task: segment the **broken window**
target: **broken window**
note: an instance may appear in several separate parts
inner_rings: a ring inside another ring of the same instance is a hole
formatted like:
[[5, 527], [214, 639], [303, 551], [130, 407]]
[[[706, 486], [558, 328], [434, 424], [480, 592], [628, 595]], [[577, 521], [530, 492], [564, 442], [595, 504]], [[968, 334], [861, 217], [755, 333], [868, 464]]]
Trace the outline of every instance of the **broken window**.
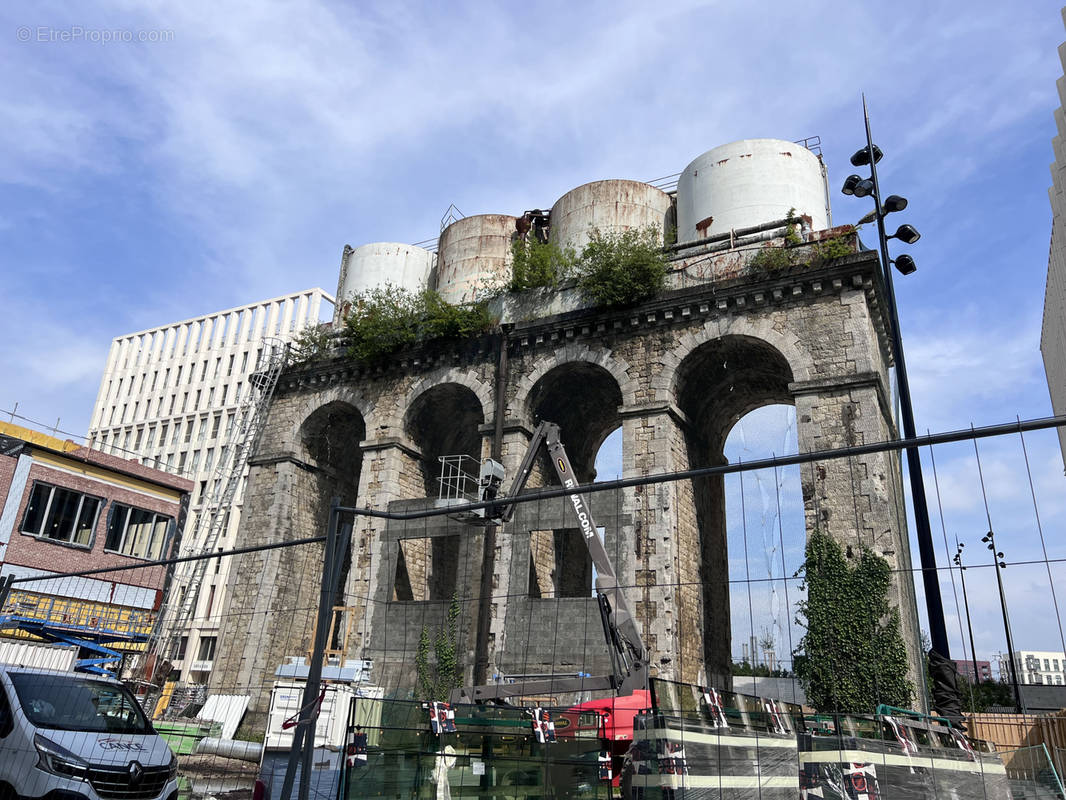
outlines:
[[456, 534], [432, 537], [400, 539], [398, 548], [392, 599], [399, 601], [438, 601], [450, 599], [456, 591], [457, 583], [460, 537]]
[[593, 576], [591, 559], [579, 529], [575, 528], [530, 531], [529, 596], [535, 598], [589, 597], [592, 593]]

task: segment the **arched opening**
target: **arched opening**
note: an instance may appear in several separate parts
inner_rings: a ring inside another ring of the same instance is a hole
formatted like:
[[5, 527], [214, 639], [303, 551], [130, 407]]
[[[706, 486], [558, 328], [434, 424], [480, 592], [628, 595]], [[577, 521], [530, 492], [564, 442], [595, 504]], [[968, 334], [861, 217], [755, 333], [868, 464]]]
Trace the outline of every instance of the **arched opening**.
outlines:
[[[485, 419], [481, 402], [472, 390], [462, 384], [446, 383], [432, 387], [418, 396], [410, 405], [405, 420], [405, 432], [420, 453], [421, 484], [427, 497], [437, 498], [440, 490], [441, 456], [465, 456], [470, 460], [461, 465], [462, 469], [476, 478], [481, 456], [481, 434], [479, 430]], [[445, 601], [452, 597], [457, 588], [461, 542], [458, 533], [440, 533], [432, 536], [415, 536], [400, 538], [397, 552], [391, 599], [397, 601]]]
[[[535, 384], [528, 400], [529, 413], [534, 420], [555, 422], [560, 428], [560, 437], [574, 470], [575, 477], [583, 484], [593, 482], [597, 477], [598, 458], [609, 438], [613, 446], [606, 449], [604, 464], [609, 471], [621, 469], [620, 420], [621, 392], [614, 377], [601, 366], [575, 361], [552, 369]], [[533, 598], [590, 597], [595, 572], [577, 524], [568, 516], [562, 526], [531, 530], [528, 595]], [[542, 451], [529, 486], [559, 485], [559, 479], [546, 454]]]
[[481, 435], [478, 428], [484, 423], [484, 414], [481, 402], [474, 392], [462, 384], [446, 383], [432, 387], [417, 397], [410, 405], [405, 420], [405, 432], [421, 453], [421, 469], [426, 496], [438, 497], [441, 456], [464, 455], [476, 460], [481, 459]]
[[[731, 578], [730, 609], [734, 689], [760, 694], [759, 680], [768, 677], [785, 677], [792, 673], [792, 653], [803, 634], [795, 624], [795, 605], [799, 597], [799, 580], [793, 577], [803, 562], [806, 532], [799, 465], [729, 474], [725, 479], [726, 524]], [[749, 412], [734, 424], [725, 441], [724, 454], [730, 464], [798, 453], [795, 406], [774, 403]]]
[[[621, 391], [614, 377], [605, 368], [586, 362], [572, 362], [555, 367], [539, 379], [530, 393], [527, 404], [531, 418], [537, 421], [547, 420], [559, 424], [561, 439], [565, 446], [576, 476], [581, 483], [592, 482], [596, 476], [595, 463], [597, 454], [606, 437], [620, 425], [619, 409], [622, 402]], [[558, 485], [559, 481], [545, 458], [539, 478], [544, 482], [535, 485]]]
[[[727, 438], [737, 421], [753, 410], [772, 404], [792, 404], [788, 386], [794, 378], [788, 362], [777, 350], [762, 340], [743, 336], [728, 336], [705, 343], [689, 354], [679, 367], [675, 387], [678, 408], [687, 419], [685, 442], [689, 465], [694, 468], [728, 463], [725, 448]], [[698, 565], [692, 576], [701, 585], [703, 658], [709, 682], [723, 678], [731, 673], [730, 574], [725, 483], [721, 475], [692, 480], [691, 488], [697, 529], [692, 537], [679, 530], [680, 541], [691, 541], [693, 563]]]
[[299, 439], [308, 461], [319, 470], [319, 492], [324, 494], [327, 506], [332, 496], [339, 496], [344, 505], [356, 505], [362, 461], [361, 443], [366, 437], [366, 426], [362, 416], [355, 407], [340, 401], [334, 401], [321, 407], [308, 416], [300, 428]]
[[[366, 437], [366, 424], [360, 412], [352, 405], [339, 401], [334, 401], [319, 408], [306, 418], [298, 433], [306, 461], [315, 467], [314, 477], [320, 530], [324, 530], [332, 498], [338, 497], [342, 505], [358, 506], [358, 494], [363, 457], [360, 445]], [[344, 591], [351, 565], [351, 547], [345, 552], [337, 598], [333, 601], [336, 606], [344, 605]], [[330, 646], [338, 646], [337, 638]]]

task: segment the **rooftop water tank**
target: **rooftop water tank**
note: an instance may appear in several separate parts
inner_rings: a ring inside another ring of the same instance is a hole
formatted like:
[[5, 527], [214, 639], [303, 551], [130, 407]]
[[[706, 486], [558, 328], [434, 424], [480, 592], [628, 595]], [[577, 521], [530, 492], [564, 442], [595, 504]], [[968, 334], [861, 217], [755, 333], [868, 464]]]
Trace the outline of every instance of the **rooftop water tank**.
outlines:
[[431, 273], [435, 258], [434, 254], [418, 246], [391, 242], [368, 243], [352, 250], [346, 250], [341, 270], [336, 297], [336, 320], [342, 319], [350, 312], [352, 298], [358, 294], [387, 283], [406, 289], [413, 293], [424, 289]]
[[562, 246], [570, 246], [579, 252], [590, 239], [592, 231], [598, 229], [602, 234], [618, 233], [630, 229], [652, 227], [662, 239], [666, 217], [671, 205], [670, 197], [660, 189], [639, 181], [614, 179], [587, 183], [568, 192], [557, 201], [551, 211], [551, 237]]
[[465, 217], [452, 223], [441, 233], [438, 251], [438, 263], [435, 287], [445, 301], [455, 304], [475, 301], [488, 287], [504, 285], [510, 278], [511, 244], [516, 232], [516, 217], [502, 214], [485, 214]]
[[828, 228], [827, 192], [822, 160], [800, 144], [776, 139], [746, 139], [717, 147], [696, 158], [683, 171], [678, 182], [677, 199], [678, 242], [686, 242], [786, 218], [791, 208], [797, 216], [811, 216], [814, 231]]

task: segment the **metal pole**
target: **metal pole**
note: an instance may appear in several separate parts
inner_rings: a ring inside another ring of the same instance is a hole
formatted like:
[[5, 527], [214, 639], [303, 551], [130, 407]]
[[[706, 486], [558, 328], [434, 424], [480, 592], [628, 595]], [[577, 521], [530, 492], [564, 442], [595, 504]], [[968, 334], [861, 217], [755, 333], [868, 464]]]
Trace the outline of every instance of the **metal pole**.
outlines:
[[994, 534], [990, 529], [988, 539], [993, 555], [1005, 634], [1008, 651], [1008, 660], [1012, 685], [1014, 693], [1016, 713], [1022, 714], [1025, 710], [1022, 702], [1014, 655], [1014, 649], [1001, 573], [1000, 558], [995, 543]]
[[[922, 574], [930, 632], [931, 648], [947, 658], [951, 658], [939, 582], [933, 541], [919, 453], [916, 447], [908, 447], [906, 451]], [[872, 134], [865, 96], [863, 106], [876, 216], [884, 282], [900, 399], [901, 418], [905, 438], [912, 439], [916, 436], [913, 410], [893, 286], [883, 212], [873, 150]]]
[[317, 714], [319, 707], [317, 701], [320, 691], [322, 664], [335, 592], [335, 582], [339, 571], [336, 566], [340, 552], [338, 545], [338, 525], [340, 498], [334, 497], [331, 503], [326, 540], [324, 545], [322, 577], [313, 648], [300, 710], [281, 794], [281, 800], [291, 800], [296, 768], [301, 763], [301, 778], [299, 790], [299, 800], [308, 800], [310, 777]]
[[966, 568], [962, 564], [961, 556], [962, 550], [960, 546], [957, 555], [961, 581], [964, 598], [964, 605], [970, 642], [975, 685], [981, 683], [980, 675], [976, 657], [975, 645], [968, 603], [968, 599], [964, 573]]

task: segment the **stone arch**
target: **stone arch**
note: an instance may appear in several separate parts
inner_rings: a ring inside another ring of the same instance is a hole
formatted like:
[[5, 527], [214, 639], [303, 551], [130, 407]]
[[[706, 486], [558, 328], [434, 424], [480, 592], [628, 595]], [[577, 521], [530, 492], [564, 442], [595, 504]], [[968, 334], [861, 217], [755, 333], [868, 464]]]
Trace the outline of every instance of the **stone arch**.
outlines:
[[290, 449], [295, 452], [302, 452], [302, 432], [304, 424], [321, 409], [337, 404], [348, 407], [358, 413], [364, 422], [364, 431], [375, 430], [376, 416], [374, 405], [362, 392], [356, 391], [350, 386], [332, 385], [316, 393], [302, 396], [296, 405], [292, 416], [293, 422], [292, 426], [281, 439], [275, 442], [275, 446]]
[[592, 348], [587, 345], [571, 343], [555, 352], [551, 357], [539, 359], [535, 367], [522, 375], [516, 386], [516, 396], [519, 407], [510, 409], [510, 413], [516, 415], [520, 421], [531, 427], [536, 422], [528, 414], [528, 405], [526, 401], [536, 384], [549, 372], [561, 366], [572, 363], [583, 363], [598, 366], [611, 375], [617, 384], [624, 406], [635, 405], [639, 382], [631, 376], [634, 372], [626, 361], [606, 348]]
[[488, 420], [492, 418], [494, 406], [493, 390], [491, 386], [485, 383], [473, 372], [451, 368], [442, 368], [433, 371], [424, 376], [414, 383], [406, 393], [402, 408], [410, 409], [419, 396], [436, 386], [449, 383], [463, 386], [470, 390], [480, 403], [483, 419]]
[[[525, 414], [532, 421], [548, 420], [559, 425], [561, 437], [579, 482], [587, 483], [595, 480], [595, 458], [600, 446], [608, 435], [621, 425], [622, 392], [614, 375], [602, 366], [593, 362], [580, 360], [558, 364], [543, 373], [524, 398]], [[541, 472], [545, 484], [557, 484], [558, 480], [552, 468]]]
[[[765, 339], [747, 335], [730, 334], [701, 342], [697, 347], [689, 348], [674, 371], [670, 394], [686, 422], [683, 437], [687, 466], [694, 468], [725, 464], [724, 447], [729, 431], [743, 415], [759, 407], [775, 403], [792, 403], [790, 387], [795, 377], [788, 359]], [[719, 474], [692, 480], [690, 487], [692, 504], [695, 510], [695, 531], [687, 539], [697, 551], [681, 555], [698, 563], [703, 606], [702, 625], [703, 656], [708, 674], [727, 675], [731, 668], [729, 580], [724, 477]]]
[[[426, 388], [407, 403], [403, 423], [404, 433], [420, 454], [420, 464], [427, 497], [437, 496], [441, 456], [465, 455], [480, 462], [481, 456], [481, 428], [486, 418], [483, 402], [467, 384], [456, 382], [444, 382]], [[469, 466], [467, 470], [476, 473], [476, 469]]]
[[333, 400], [319, 406], [305, 418], [299, 427], [296, 441], [302, 460], [317, 468], [319, 494], [325, 505], [329, 505], [330, 497], [339, 496], [343, 504], [356, 505], [363, 456], [360, 444], [366, 437], [366, 422], [358, 408], [342, 400]]
[[730, 316], [724, 319], [714, 319], [706, 321], [700, 330], [683, 332], [678, 338], [676, 346], [661, 355], [662, 371], [652, 378], [651, 389], [654, 400], [660, 402], [676, 402], [674, 390], [680, 365], [687, 359], [689, 355], [712, 340], [735, 336], [762, 341], [782, 358], [788, 365], [793, 381], [804, 381], [815, 377], [814, 357], [800, 342], [798, 337], [781, 332], [769, 317], [754, 318]]

